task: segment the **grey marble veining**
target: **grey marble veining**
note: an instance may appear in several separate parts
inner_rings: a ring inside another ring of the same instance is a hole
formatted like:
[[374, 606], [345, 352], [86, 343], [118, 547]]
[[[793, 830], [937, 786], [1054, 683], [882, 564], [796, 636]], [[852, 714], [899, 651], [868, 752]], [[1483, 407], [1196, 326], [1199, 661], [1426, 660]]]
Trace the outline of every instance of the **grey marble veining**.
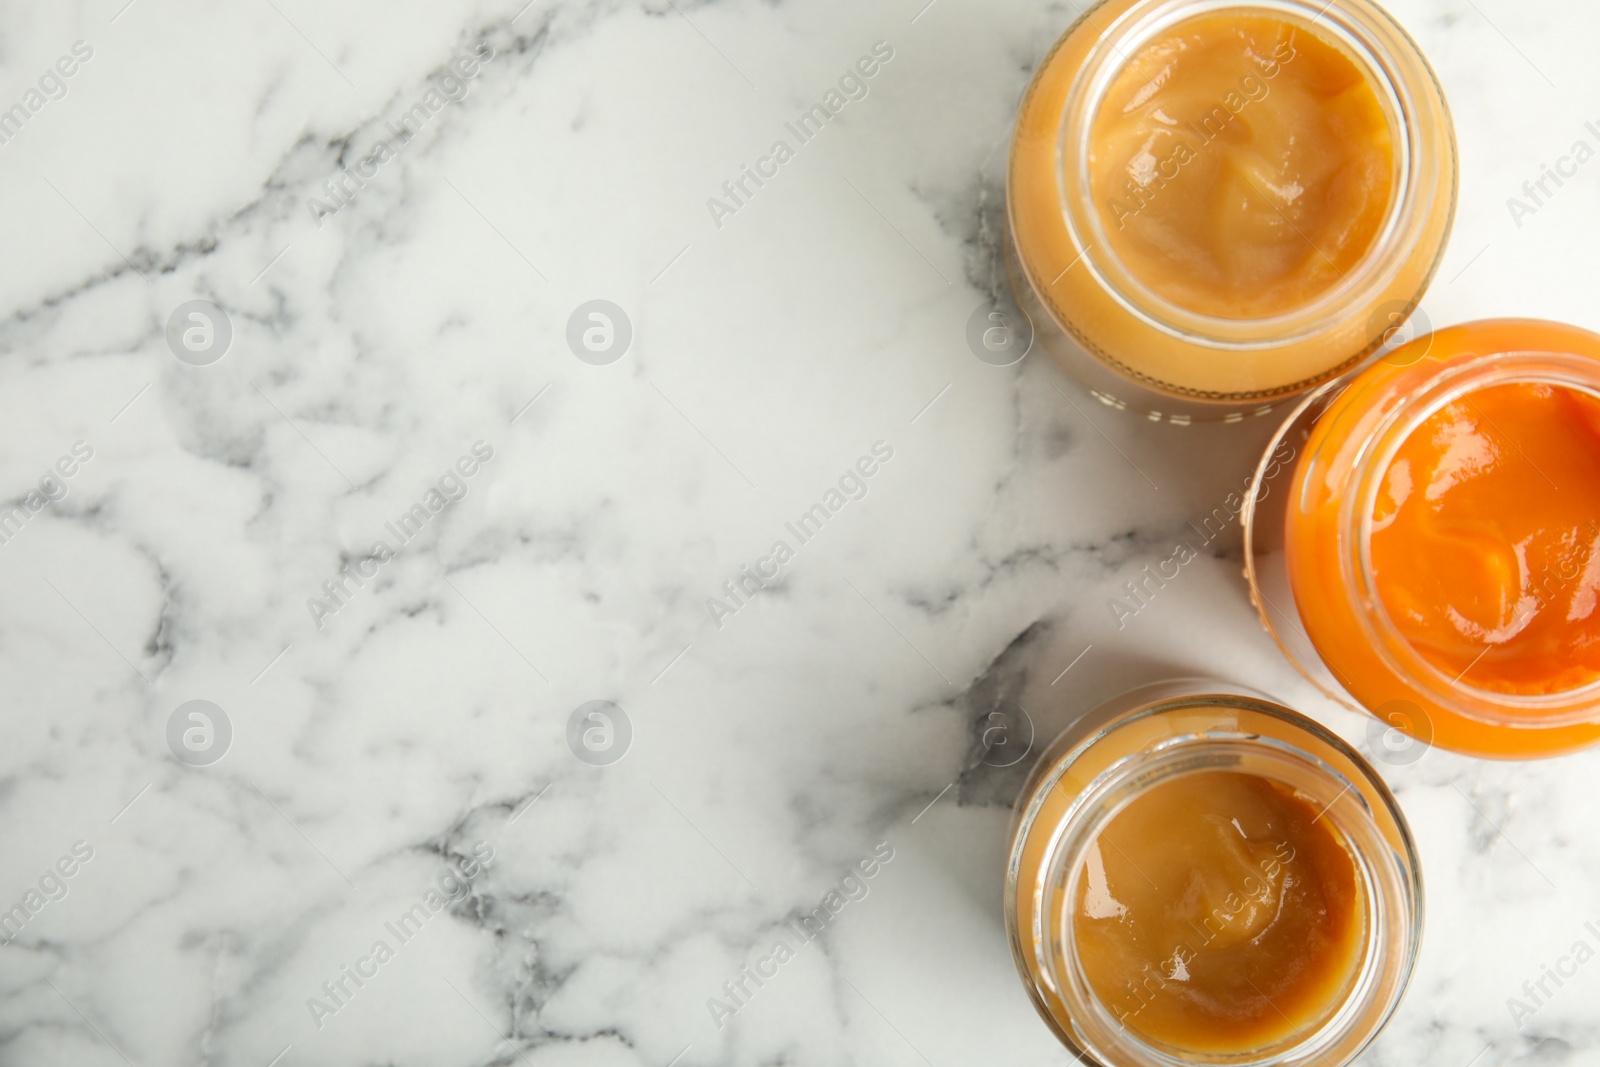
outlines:
[[[1270, 427], [1151, 428], [1101, 408], [1037, 354], [1008, 369], [978, 362], [963, 340], [967, 318], [996, 280], [1004, 142], [1027, 73], [1075, 12], [1067, 3], [884, 2], [176, 3], [6, 5], [0, 107], [26, 110], [0, 149], [7, 254], [0, 258], [0, 498], [24, 510], [0, 544], [0, 663], [8, 726], [0, 770], [0, 904], [27, 916], [0, 955], [0, 1063], [26, 1065], [1065, 1064], [1015, 979], [998, 908], [1003, 834], [1022, 766], [985, 743], [996, 711], [1026, 706], [1041, 741], [1083, 706], [1153, 675], [1217, 673], [1281, 696], [1370, 750], [1365, 721], [1319, 699], [1279, 657], [1244, 595], [1237, 538], [1218, 538], [1131, 620], [1107, 604], [1246, 477]], [[1582, 941], [1600, 948], [1593, 754], [1532, 765], [1484, 764], [1437, 752], [1386, 772], [1418, 834], [1430, 891], [1422, 963], [1402, 1009], [1366, 1064], [1600, 1064], [1600, 963], [1586, 963], [1528, 1017], [1507, 1006]], [[1541, 315], [1595, 327], [1600, 161], [1533, 205], [1524, 189], [1600, 124], [1599, 12], [1576, 2], [1396, 0], [1393, 8], [1435, 62], [1459, 123], [1464, 184], [1452, 249], [1424, 310], [1436, 325], [1494, 314]], [[626, 352], [573, 353], [568, 321], [595, 299], [621, 308], [632, 330]], [[195, 299], [222, 308], [232, 337], [219, 360], [206, 322], [173, 315]], [[826, 127], [790, 128], [832, 90], [849, 98]]]

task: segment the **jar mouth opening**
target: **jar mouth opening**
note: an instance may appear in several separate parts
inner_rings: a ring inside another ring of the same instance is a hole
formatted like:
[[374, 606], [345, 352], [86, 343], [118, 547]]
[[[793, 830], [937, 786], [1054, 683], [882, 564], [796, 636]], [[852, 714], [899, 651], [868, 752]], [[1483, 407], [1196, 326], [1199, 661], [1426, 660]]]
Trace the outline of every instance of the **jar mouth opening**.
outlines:
[[[1066, 820], [1072, 826], [1052, 858], [1044, 884], [1048, 894], [1062, 902], [1046, 924], [1041, 965], [1096, 1055], [1107, 1051], [1107, 1044], [1121, 1053], [1110, 1061], [1171, 1066], [1192, 1065], [1201, 1054], [1207, 1063], [1252, 1067], [1315, 1062], [1359, 1030], [1368, 1040], [1393, 1009], [1411, 968], [1420, 916], [1420, 897], [1379, 826], [1363, 791], [1334, 767], [1296, 745], [1250, 733], [1203, 733], [1174, 737], [1109, 767], [1085, 789]], [[1341, 992], [1302, 1028], [1268, 1046], [1230, 1053], [1202, 1052], [1159, 1044], [1134, 1031], [1094, 990], [1075, 951], [1074, 911], [1089, 852], [1110, 822], [1138, 796], [1158, 785], [1213, 770], [1230, 770], [1279, 781], [1315, 802], [1350, 856], [1359, 894], [1362, 928]], [[1385, 980], [1384, 967], [1395, 959], [1403, 960], [1398, 988]], [[1306, 732], [1345, 749], [1343, 743], [1315, 728]]]
[[1505, 351], [1477, 354], [1436, 374], [1425, 386], [1394, 407], [1374, 429], [1353, 473], [1353, 491], [1346, 499], [1340, 521], [1350, 550], [1343, 554], [1344, 586], [1367, 638], [1398, 677], [1410, 679], [1442, 705], [1490, 726], [1551, 730], [1600, 720], [1600, 678], [1582, 685], [1545, 694], [1518, 694], [1483, 687], [1463, 680], [1470, 667], [1454, 676], [1424, 655], [1404, 636], [1379, 592], [1372, 550], [1375, 514], [1384, 479], [1399, 450], [1426, 421], [1448, 405], [1481, 390], [1502, 385], [1543, 385], [1583, 393], [1600, 400], [1600, 368], [1592, 360], [1560, 352]]
[[[1408, 47], [1414, 61], [1421, 56], [1403, 30], [1381, 8], [1362, 6], [1365, 16], [1308, 0], [1154, 0], [1133, 6], [1105, 29], [1073, 84], [1063, 113], [1057, 147], [1058, 180], [1063, 218], [1076, 247], [1083, 249], [1081, 265], [1124, 310], [1153, 328], [1190, 343], [1234, 351], [1264, 350], [1313, 338], [1344, 323], [1353, 307], [1365, 307], [1393, 280], [1427, 210], [1430, 193], [1420, 166], [1421, 134], [1412, 118], [1418, 110], [1400, 58], [1388, 46]], [[1150, 289], [1115, 253], [1100, 211], [1093, 202], [1089, 163], [1091, 133], [1109, 87], [1131, 56], [1162, 31], [1197, 17], [1224, 11], [1275, 17], [1332, 41], [1361, 72], [1378, 97], [1388, 123], [1394, 155], [1392, 192], [1383, 222], [1356, 266], [1306, 305], [1273, 316], [1234, 318], [1204, 314], [1176, 303]]]

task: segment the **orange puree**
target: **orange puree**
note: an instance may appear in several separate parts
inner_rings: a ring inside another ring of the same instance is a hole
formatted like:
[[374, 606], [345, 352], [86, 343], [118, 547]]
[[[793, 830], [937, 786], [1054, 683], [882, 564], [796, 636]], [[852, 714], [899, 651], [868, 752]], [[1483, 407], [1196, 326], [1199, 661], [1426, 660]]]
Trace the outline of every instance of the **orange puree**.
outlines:
[[1351, 854], [1318, 806], [1273, 780], [1234, 771], [1203, 771], [1157, 785], [1116, 814], [1091, 847], [1073, 913], [1076, 948], [1091, 987], [1122, 1024], [1150, 1041], [1201, 1054], [1247, 1052], [1315, 1029], [1346, 1001], [1360, 963], [1364, 932], [1361, 895]]
[[1455, 326], [1414, 340], [1361, 372], [1328, 402], [1309, 429], [1286, 500], [1285, 565], [1300, 622], [1331, 680], [1389, 724], [1455, 751], [1489, 757], [1549, 756], [1600, 742], [1600, 430], [1600, 335], [1567, 325], [1533, 320], [1492, 320]]
[[1007, 182], [1014, 287], [1045, 348], [1108, 405], [1181, 424], [1247, 415], [1336, 375], [1379, 346], [1422, 296], [1443, 251], [1454, 213], [1457, 173], [1453, 127], [1435, 77], [1413, 42], [1375, 0], [1281, 0], [1220, 6], [1195, 0], [1102, 0], [1088, 9], [1040, 65], [1018, 111]]
[[1506, 694], [1546, 694], [1579, 688], [1600, 678], [1600, 399], [1573, 390], [1544, 384], [1515, 383], [1483, 387], [1440, 409], [1407, 438], [1387, 469], [1375, 508], [1371, 549], [1376, 584], [1390, 617], [1406, 640], [1431, 663], [1465, 684]]
[[1382, 226], [1393, 195], [1396, 169], [1388, 119], [1369, 79], [1341, 49], [1279, 18], [1233, 12], [1200, 15], [1179, 23], [1146, 43], [1116, 74], [1092, 123], [1090, 163], [1091, 187], [1112, 250], [1139, 281], [1162, 297], [1196, 312], [1231, 318], [1267, 317], [1303, 306], [1332, 286], [1364, 256]]

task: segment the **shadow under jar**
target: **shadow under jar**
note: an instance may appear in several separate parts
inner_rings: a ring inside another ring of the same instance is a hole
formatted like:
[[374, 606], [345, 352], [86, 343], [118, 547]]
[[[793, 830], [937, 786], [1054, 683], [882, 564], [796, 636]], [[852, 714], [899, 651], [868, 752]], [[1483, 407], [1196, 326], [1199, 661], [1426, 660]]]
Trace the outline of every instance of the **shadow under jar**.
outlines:
[[1207, 681], [1175, 681], [1137, 689], [1094, 710], [1044, 752], [1017, 801], [1005, 887], [1006, 920], [1016, 963], [1038, 1011], [1065, 1045], [1107, 1067], [1346, 1065], [1365, 1047], [1392, 1014], [1409, 979], [1419, 944], [1422, 906], [1420, 871], [1409, 829], [1387, 788], [1357, 752], [1311, 720], [1247, 690]]
[[1019, 109], [1008, 170], [1009, 260], [1014, 292], [1042, 344], [1103, 403], [1162, 422], [1238, 421], [1341, 374], [1378, 348], [1417, 306], [1442, 256], [1454, 214], [1458, 180], [1454, 128], [1435, 75], [1413, 41], [1379, 6], [1366, 0], [1257, 0], [1105, 0], [1077, 21], [1042, 62]]

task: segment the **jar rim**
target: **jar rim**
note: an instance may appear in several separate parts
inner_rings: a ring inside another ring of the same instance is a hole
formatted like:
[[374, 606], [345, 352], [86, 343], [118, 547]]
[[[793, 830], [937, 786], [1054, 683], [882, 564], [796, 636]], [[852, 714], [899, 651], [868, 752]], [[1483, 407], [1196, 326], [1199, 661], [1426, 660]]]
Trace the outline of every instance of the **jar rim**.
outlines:
[[[1426, 167], [1419, 105], [1405, 63], [1418, 64], [1437, 87], [1436, 75], [1408, 33], [1381, 7], [1358, 0], [1336, 5], [1303, 0], [1139, 0], [1106, 28], [1073, 82], [1061, 120], [1057, 146], [1058, 185], [1063, 219], [1085, 265], [1102, 289], [1128, 313], [1154, 329], [1188, 342], [1227, 351], [1259, 351], [1312, 338], [1338, 327], [1354, 308], [1370, 305], [1398, 275], [1415, 238], [1425, 226], [1441, 175], [1438, 166]], [[1167, 27], [1219, 10], [1270, 13], [1332, 37], [1375, 89], [1388, 120], [1395, 153], [1396, 181], [1383, 224], [1355, 268], [1305, 306], [1272, 316], [1242, 320], [1210, 315], [1181, 307], [1148, 289], [1110, 250], [1101, 214], [1090, 200], [1089, 138], [1105, 92], [1134, 50]], [[1430, 278], [1447, 242], [1441, 241], [1439, 255], [1427, 273]], [[1365, 353], [1352, 353], [1352, 363]]]
[[[1314, 775], [1330, 822], [1335, 823], [1356, 867], [1366, 903], [1366, 939], [1342, 1001], [1320, 1022], [1316, 1033], [1284, 1042], [1268, 1055], [1216, 1059], [1237, 1066], [1310, 1063], [1355, 1034], [1363, 1047], [1393, 1011], [1408, 980], [1419, 943], [1422, 906], [1420, 871], [1414, 841], [1390, 791], [1359, 753], [1318, 723], [1266, 698], [1235, 693], [1208, 692], [1163, 697], [1118, 714], [1055, 757], [1051, 767], [1033, 786], [1026, 816], [1037, 816], [1040, 798], [1061, 785], [1062, 776], [1081, 754], [1118, 730], [1156, 714], [1208, 707], [1228, 708], [1269, 716], [1306, 735], [1307, 747], [1249, 732], [1213, 731], [1169, 737], [1165, 742], [1112, 763], [1079, 793], [1057, 821], [1039, 883], [1046, 897], [1073, 899], [1086, 852], [1104, 827], [1137, 795], [1177, 777], [1213, 769], [1194, 762], [1211, 756], [1234, 761], [1242, 754], [1297, 769], [1299, 787]], [[1111, 1061], [1170, 1066], [1194, 1063], [1131, 1035], [1080, 973], [1060, 973], [1058, 959], [1077, 969], [1076, 954], [1071, 951], [1071, 905], [1036, 915], [1033, 945], [1036, 966], [1049, 981], [1094, 1055], [1108, 1039], [1121, 1055]], [[1353, 768], [1364, 789], [1311, 750], [1313, 741], [1324, 745]], [[1386, 835], [1370, 805], [1374, 796], [1399, 840]], [[1103, 811], [1095, 808], [1120, 789], [1119, 801]], [[1138, 787], [1130, 793], [1124, 784], [1137, 779]], [[1097, 1035], [1081, 1033], [1086, 1023]]]
[[[1428, 696], [1464, 716], [1492, 726], [1526, 729], [1554, 729], [1593, 722], [1600, 716], [1600, 678], [1578, 687], [1545, 694], [1513, 694], [1462, 682], [1466, 671], [1454, 677], [1418, 652], [1402, 634], [1378, 589], [1372, 552], [1373, 516], [1384, 478], [1399, 449], [1430, 418], [1451, 403], [1483, 389], [1512, 384], [1540, 384], [1582, 392], [1600, 399], [1600, 361], [1569, 352], [1509, 349], [1475, 354], [1443, 365], [1422, 386], [1397, 402], [1373, 430], [1351, 472], [1353, 491], [1345, 495], [1338, 522], [1347, 548], [1340, 555], [1343, 582], [1354, 616], [1388, 668], [1421, 688]], [[1425, 346], [1427, 336], [1411, 343]]]

